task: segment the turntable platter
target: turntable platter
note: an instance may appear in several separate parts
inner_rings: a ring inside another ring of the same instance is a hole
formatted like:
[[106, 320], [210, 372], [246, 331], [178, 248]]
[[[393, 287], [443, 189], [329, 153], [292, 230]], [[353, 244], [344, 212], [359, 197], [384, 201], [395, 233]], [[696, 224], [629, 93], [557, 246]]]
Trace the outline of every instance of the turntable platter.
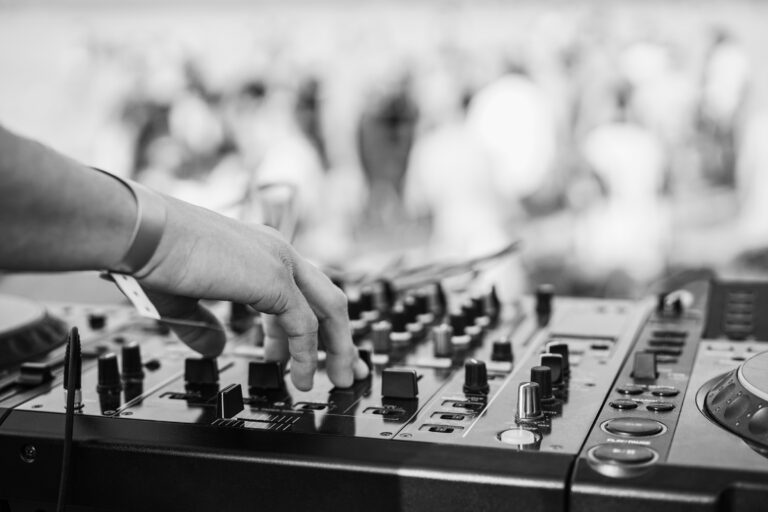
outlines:
[[749, 443], [762, 450], [768, 449], [768, 352], [762, 352], [745, 361], [739, 368], [724, 375], [707, 393], [705, 405], [710, 417], [724, 428], [736, 434]]
[[67, 331], [67, 326], [63, 321], [49, 314], [41, 304], [25, 299], [0, 294], [0, 368], [6, 368], [44, 355], [65, 342]]

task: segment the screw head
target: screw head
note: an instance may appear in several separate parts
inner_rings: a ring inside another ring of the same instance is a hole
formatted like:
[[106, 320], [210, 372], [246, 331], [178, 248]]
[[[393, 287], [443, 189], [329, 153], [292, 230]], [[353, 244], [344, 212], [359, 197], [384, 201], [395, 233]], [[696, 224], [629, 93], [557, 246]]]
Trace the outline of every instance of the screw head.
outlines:
[[37, 454], [37, 450], [36, 446], [31, 444], [27, 444], [22, 447], [20, 452], [20, 456], [22, 460], [26, 463], [32, 463], [35, 461]]

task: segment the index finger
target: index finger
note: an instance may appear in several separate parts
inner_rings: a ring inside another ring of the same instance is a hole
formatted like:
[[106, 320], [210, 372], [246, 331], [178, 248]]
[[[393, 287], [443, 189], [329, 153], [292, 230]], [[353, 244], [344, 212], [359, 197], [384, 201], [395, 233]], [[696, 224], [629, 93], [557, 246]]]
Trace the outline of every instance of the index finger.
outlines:
[[327, 353], [326, 366], [330, 380], [338, 387], [350, 387], [355, 379], [365, 379], [369, 372], [368, 367], [359, 359], [357, 350], [353, 344], [347, 309], [347, 299], [343, 292], [331, 282], [329, 278], [306, 260], [296, 257], [294, 264], [294, 277], [299, 288], [317, 317]]

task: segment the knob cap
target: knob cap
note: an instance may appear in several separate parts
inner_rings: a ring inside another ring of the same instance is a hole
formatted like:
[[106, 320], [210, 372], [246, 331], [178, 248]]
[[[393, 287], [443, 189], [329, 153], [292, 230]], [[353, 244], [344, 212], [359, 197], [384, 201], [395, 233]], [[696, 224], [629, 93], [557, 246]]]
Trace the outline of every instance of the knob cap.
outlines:
[[434, 300], [437, 314], [442, 316], [446, 313], [448, 306], [447, 296], [443, 287], [440, 282], [436, 282], [434, 286]]
[[453, 346], [452, 342], [453, 330], [449, 324], [441, 324], [432, 328], [432, 333], [435, 357], [451, 357], [453, 354]]
[[520, 422], [526, 422], [535, 421], [542, 418], [543, 414], [541, 408], [541, 397], [539, 384], [531, 382], [524, 382], [519, 385], [518, 392], [518, 398], [516, 420]]
[[256, 313], [246, 305], [232, 302], [230, 306], [229, 327], [237, 334], [243, 334], [253, 327], [255, 321]]
[[416, 300], [414, 296], [409, 296], [404, 299], [403, 304], [405, 312], [406, 319], [408, 323], [417, 323], [418, 319], [419, 312]]
[[386, 321], [380, 321], [373, 325], [371, 334], [374, 352], [378, 354], [384, 354], [389, 352], [391, 344], [391, 333], [392, 329], [390, 323]]
[[349, 319], [353, 321], [356, 320], [360, 320], [362, 315], [363, 310], [361, 300], [358, 298], [349, 298], [347, 306]]
[[285, 386], [283, 364], [278, 361], [251, 361], [249, 365], [248, 381], [249, 389], [253, 395], [261, 392], [282, 390]]
[[485, 298], [480, 296], [471, 297], [471, 301], [473, 309], [474, 315], [476, 318], [486, 316], [486, 309]]
[[375, 295], [373, 289], [369, 287], [364, 287], [361, 291], [359, 300], [362, 311], [372, 311], [376, 310], [375, 299]]
[[419, 315], [427, 314], [431, 312], [429, 297], [426, 293], [421, 292], [415, 295], [415, 301], [416, 309]]
[[564, 378], [568, 378], [570, 374], [569, 357], [569, 348], [567, 343], [558, 342], [556, 343], [549, 343], [547, 346], [547, 350], [549, 353], [561, 355], [562, 356], [563, 370], [563, 374]]
[[470, 359], [465, 364], [465, 376], [464, 391], [465, 393], [476, 394], [476, 393], [483, 394], [488, 393], [489, 389], [486, 366], [484, 362], [474, 359]]
[[513, 362], [513, 349], [511, 340], [507, 339], [502, 340], [498, 340], [493, 342], [492, 349], [492, 355], [491, 357], [492, 361], [498, 361]]
[[407, 369], [385, 369], [382, 373], [382, 396], [386, 398], [403, 399], [416, 399], [418, 396], [418, 376], [415, 370]]
[[93, 330], [100, 330], [105, 328], [107, 323], [107, 315], [103, 313], [91, 313], [87, 316], [89, 327]]
[[547, 366], [536, 366], [531, 368], [531, 381], [539, 385], [540, 393], [542, 401], [548, 401], [554, 399], [552, 388], [552, 377], [551, 368]]
[[541, 365], [549, 367], [551, 371], [551, 380], [553, 386], [562, 386], [564, 381], [563, 370], [563, 359], [561, 355], [557, 354], [543, 354], [540, 359]]
[[487, 296], [487, 306], [488, 314], [492, 322], [498, 321], [501, 311], [501, 303], [497, 293], [496, 287], [494, 285]]
[[540, 326], [544, 326], [548, 324], [551, 317], [552, 309], [552, 305], [554, 294], [554, 287], [550, 284], [543, 284], [538, 287], [536, 293], [536, 303], [535, 310], [538, 322]]
[[392, 332], [407, 332], [407, 325], [409, 321], [407, 317], [407, 313], [402, 305], [396, 305], [391, 312], [390, 317]]
[[216, 417], [222, 419], [231, 418], [244, 409], [244, 405], [242, 393], [242, 389], [240, 384], [231, 384], [218, 393], [216, 399]]
[[97, 370], [97, 391], [100, 393], [118, 390], [122, 388], [117, 356], [113, 353], [108, 353], [98, 357]]
[[471, 300], [466, 302], [461, 306], [462, 312], [465, 318], [468, 325], [474, 325], [477, 318], [475, 307]]
[[136, 342], [133, 342], [122, 347], [122, 360], [121, 362], [122, 376], [124, 380], [138, 380], [143, 379], [144, 374], [140, 349], [140, 345]]
[[465, 335], [465, 330], [467, 325], [466, 316], [462, 313], [450, 313], [449, 319], [450, 325], [453, 331], [453, 336], [461, 336]]
[[185, 361], [185, 371], [184, 375], [185, 383], [189, 385], [206, 385], [219, 383], [219, 374], [217, 362], [216, 358], [187, 358]]

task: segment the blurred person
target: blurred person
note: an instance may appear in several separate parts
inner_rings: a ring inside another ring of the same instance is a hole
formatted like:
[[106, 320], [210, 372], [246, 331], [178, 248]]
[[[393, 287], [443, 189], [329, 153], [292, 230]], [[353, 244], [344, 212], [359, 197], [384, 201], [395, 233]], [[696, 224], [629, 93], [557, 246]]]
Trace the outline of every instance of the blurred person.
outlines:
[[654, 133], [633, 120], [629, 111], [632, 91], [626, 85], [617, 87], [614, 99], [615, 116], [612, 121], [598, 126], [585, 137], [582, 145], [583, 159], [604, 185], [606, 192], [605, 199], [587, 208], [576, 221], [574, 239], [574, 256], [585, 275], [597, 280], [611, 275], [618, 276], [617, 289], [608, 291], [616, 295], [629, 295], [636, 285], [646, 283], [658, 276], [664, 269], [667, 241], [668, 218], [660, 196], [667, 160], [662, 142]]
[[720, 27], [713, 31], [712, 41], [705, 58], [702, 78], [700, 111], [701, 149], [705, 175], [713, 185], [734, 186], [737, 161], [738, 133], [752, 73], [750, 60], [746, 51], [727, 29]]
[[225, 332], [213, 315], [199, 304], [199, 299], [227, 300], [249, 305], [268, 314], [266, 356], [274, 360], [291, 360], [291, 379], [299, 389], [310, 390], [317, 364], [318, 335], [323, 336], [328, 356], [327, 362], [330, 379], [337, 386], [346, 387], [369, 373], [352, 343], [345, 296], [328, 278], [299, 255], [277, 232], [266, 227], [235, 221], [84, 166], [34, 142], [0, 127], [0, 233], [4, 242], [0, 248], [0, 269], [15, 271], [43, 271], [106, 270], [136, 276], [163, 317], [199, 322], [212, 327], [173, 326], [180, 338], [202, 355], [215, 358], [224, 350]]
[[467, 114], [467, 128], [486, 153], [492, 169], [494, 185], [508, 208], [507, 215], [519, 215], [520, 201], [537, 190], [549, 176], [555, 160], [557, 130], [553, 106], [547, 92], [528, 76], [520, 65], [512, 65], [512, 70], [479, 90], [471, 100]]
[[[467, 124], [466, 111], [472, 97], [456, 83], [452, 109], [445, 101], [440, 124], [417, 138], [410, 156], [406, 177], [405, 198], [407, 208], [412, 215], [430, 219], [431, 231], [428, 252], [435, 259], [452, 261], [485, 255], [499, 250], [511, 241], [514, 226], [509, 225], [503, 196], [496, 185], [492, 156]], [[501, 298], [512, 298], [522, 293], [526, 281], [518, 259], [512, 258], [508, 262], [482, 274], [475, 284], [481, 287], [497, 284]]]
[[412, 94], [410, 77], [407, 71], [394, 71], [395, 76], [378, 84], [367, 98], [359, 122], [357, 132], [357, 141], [361, 164], [369, 187], [369, 205], [367, 209], [368, 215], [375, 224], [387, 224], [400, 217], [404, 179], [409, 156], [414, 140], [419, 112]]

